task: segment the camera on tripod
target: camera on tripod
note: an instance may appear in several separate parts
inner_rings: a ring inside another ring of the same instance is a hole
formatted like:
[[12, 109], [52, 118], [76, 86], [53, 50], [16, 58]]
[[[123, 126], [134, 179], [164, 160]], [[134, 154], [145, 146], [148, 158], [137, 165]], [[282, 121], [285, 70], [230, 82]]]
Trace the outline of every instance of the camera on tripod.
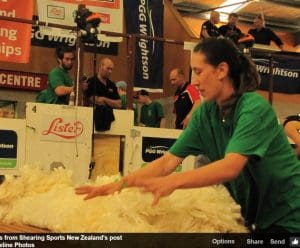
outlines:
[[98, 44], [99, 40], [97, 39], [98, 29], [97, 29], [101, 21], [100, 14], [98, 13], [91, 12], [90, 10], [86, 8], [84, 4], [80, 4], [77, 11], [75, 11], [74, 16], [74, 20], [80, 30], [80, 36], [83, 42], [87, 43], [91, 43]]

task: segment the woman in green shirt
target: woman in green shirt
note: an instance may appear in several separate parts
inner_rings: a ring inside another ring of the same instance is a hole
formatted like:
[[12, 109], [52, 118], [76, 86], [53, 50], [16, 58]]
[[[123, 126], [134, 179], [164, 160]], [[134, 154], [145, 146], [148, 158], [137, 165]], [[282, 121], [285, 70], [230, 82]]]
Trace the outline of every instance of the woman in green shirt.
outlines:
[[[211, 38], [204, 41], [196, 46], [192, 55], [191, 64], [193, 75], [192, 81], [198, 88], [205, 101], [194, 113], [188, 126], [168, 152], [148, 165], [129, 175], [119, 182], [97, 187], [84, 186], [76, 189], [77, 194], [87, 194], [86, 199], [119, 191], [125, 186], [139, 186], [146, 192], [152, 192], [154, 196], [153, 205], [157, 204], [160, 198], [168, 195], [177, 189], [201, 187], [222, 183], [225, 185], [237, 203], [241, 205], [242, 213], [248, 227], [257, 232], [300, 232], [300, 164], [288, 142], [287, 138], [278, 122], [272, 107], [261, 96], [254, 92], [259, 84], [259, 77], [253, 63], [244, 55], [228, 40]], [[197, 155], [202, 153], [207, 155], [213, 161], [209, 164], [193, 170], [180, 173], [172, 173], [185, 157], [191, 154]]]

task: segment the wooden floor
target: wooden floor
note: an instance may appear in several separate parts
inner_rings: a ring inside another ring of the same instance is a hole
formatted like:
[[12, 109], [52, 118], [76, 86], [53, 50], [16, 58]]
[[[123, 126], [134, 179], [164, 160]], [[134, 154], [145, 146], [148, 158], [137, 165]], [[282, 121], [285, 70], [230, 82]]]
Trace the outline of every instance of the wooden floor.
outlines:
[[[274, 92], [273, 95], [273, 100], [272, 105], [275, 111], [277, 116], [282, 123], [288, 115], [295, 115], [299, 113], [300, 113], [300, 94], [287, 94]], [[269, 100], [269, 95], [268, 91], [258, 91], [259, 95], [260, 94], [268, 100]]]
[[25, 225], [21, 225], [13, 224], [14, 225], [0, 223], [0, 233], [48, 233], [51, 231], [47, 230], [38, 228], [30, 226]]

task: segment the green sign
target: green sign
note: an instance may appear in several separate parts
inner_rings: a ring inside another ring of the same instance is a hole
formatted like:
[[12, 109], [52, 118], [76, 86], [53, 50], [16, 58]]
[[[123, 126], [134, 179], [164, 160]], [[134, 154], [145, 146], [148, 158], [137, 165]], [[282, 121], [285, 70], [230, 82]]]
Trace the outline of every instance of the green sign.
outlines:
[[16, 168], [17, 160], [18, 159], [6, 159], [0, 158], [0, 168]]

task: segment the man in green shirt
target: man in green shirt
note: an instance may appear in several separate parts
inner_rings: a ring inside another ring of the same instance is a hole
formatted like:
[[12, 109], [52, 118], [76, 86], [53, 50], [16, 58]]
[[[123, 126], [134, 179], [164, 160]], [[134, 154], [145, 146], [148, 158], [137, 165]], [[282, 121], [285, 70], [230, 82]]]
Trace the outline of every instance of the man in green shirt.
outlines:
[[124, 81], [118, 81], [116, 84], [117, 90], [121, 100], [121, 109], [127, 109], [127, 98], [126, 100], [127, 94], [126, 95], [127, 87], [127, 83]]
[[48, 83], [47, 88], [39, 93], [36, 98], [37, 102], [40, 102], [52, 104], [69, 104], [69, 96], [74, 89], [73, 85], [73, 81], [69, 74], [69, 70], [71, 70], [73, 66], [75, 58], [75, 54], [74, 50], [70, 47], [65, 46], [61, 46], [56, 49], [56, 55], [58, 66], [52, 69], [48, 75]]
[[[121, 100], [121, 109], [128, 109], [127, 104], [127, 83], [124, 81], [118, 81], [116, 84], [117, 89]], [[132, 105], [134, 113], [134, 125], [137, 126], [138, 124], [138, 115], [137, 104], [135, 100]]]
[[[79, 194], [87, 194], [85, 200], [100, 195], [110, 194], [121, 189], [125, 186], [132, 187], [141, 187], [144, 192], [150, 192], [154, 195], [153, 205], [157, 204], [160, 198], [171, 194], [174, 190], [179, 189], [201, 187], [223, 183], [227, 188], [234, 200], [241, 205], [241, 214], [245, 219], [247, 227], [256, 232], [300, 232], [300, 164], [288, 141], [281, 125], [279, 125], [275, 114], [271, 106], [260, 96], [255, 91], [260, 83], [260, 79], [254, 64], [243, 54], [241, 54], [231, 41], [224, 39], [208, 38], [194, 48], [191, 60], [192, 76], [192, 82], [198, 89], [205, 101], [195, 111], [189, 124], [168, 152], [148, 165], [125, 177], [122, 181], [96, 187], [80, 187], [75, 190]], [[212, 162], [196, 169], [179, 173], [172, 173], [185, 157], [191, 154], [197, 155], [201, 153], [207, 155]]]
[[135, 97], [140, 104], [142, 104], [141, 110], [140, 113], [140, 124], [141, 126], [152, 127], [157, 127], [164, 128], [165, 126], [165, 121], [163, 107], [160, 103], [156, 101], [152, 101], [147, 90], [141, 89], [143, 90], [138, 91]]

